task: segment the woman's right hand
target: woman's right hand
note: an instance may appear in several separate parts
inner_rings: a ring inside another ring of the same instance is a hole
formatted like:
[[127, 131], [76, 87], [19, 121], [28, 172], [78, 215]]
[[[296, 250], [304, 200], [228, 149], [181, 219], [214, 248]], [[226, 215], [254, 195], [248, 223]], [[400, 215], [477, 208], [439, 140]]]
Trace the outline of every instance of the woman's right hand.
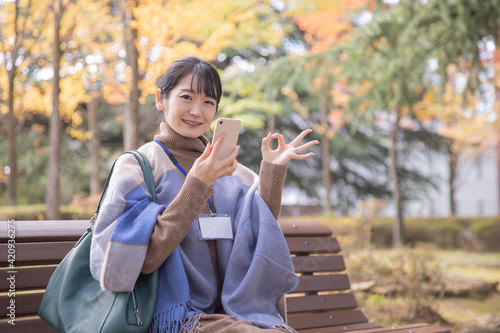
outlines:
[[238, 145], [227, 159], [218, 159], [217, 154], [225, 137], [225, 133], [218, 138], [214, 145], [208, 143], [203, 153], [194, 163], [189, 173], [202, 181], [210, 187], [214, 182], [220, 178], [232, 175], [236, 169], [238, 163], [236, 160], [240, 147]]

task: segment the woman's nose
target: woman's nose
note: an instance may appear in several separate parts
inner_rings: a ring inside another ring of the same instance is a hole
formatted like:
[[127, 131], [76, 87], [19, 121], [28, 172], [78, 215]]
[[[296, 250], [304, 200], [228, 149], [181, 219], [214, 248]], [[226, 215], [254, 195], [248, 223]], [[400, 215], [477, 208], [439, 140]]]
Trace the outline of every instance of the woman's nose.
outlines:
[[202, 105], [199, 104], [201, 103], [193, 103], [192, 108], [191, 108], [189, 113], [194, 116], [200, 116], [202, 113]]

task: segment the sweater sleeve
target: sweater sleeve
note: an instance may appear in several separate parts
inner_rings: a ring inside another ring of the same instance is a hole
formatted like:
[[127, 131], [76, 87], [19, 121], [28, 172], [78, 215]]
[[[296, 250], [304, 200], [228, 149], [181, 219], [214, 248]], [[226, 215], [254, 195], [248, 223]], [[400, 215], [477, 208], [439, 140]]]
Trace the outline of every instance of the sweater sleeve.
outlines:
[[266, 161], [262, 161], [261, 165], [259, 178], [260, 180], [258, 191], [268, 206], [276, 220], [277, 220], [280, 215], [282, 192], [286, 176], [287, 166], [274, 164]]
[[167, 208], [159, 215], [150, 238], [145, 260], [142, 269], [142, 273], [147, 274], [151, 273], [161, 266], [166, 259], [180, 243], [186, 235], [191, 226], [193, 221], [197, 218], [213, 191], [212, 187], [207, 185], [197, 178], [188, 174], [183, 185], [181, 190]]

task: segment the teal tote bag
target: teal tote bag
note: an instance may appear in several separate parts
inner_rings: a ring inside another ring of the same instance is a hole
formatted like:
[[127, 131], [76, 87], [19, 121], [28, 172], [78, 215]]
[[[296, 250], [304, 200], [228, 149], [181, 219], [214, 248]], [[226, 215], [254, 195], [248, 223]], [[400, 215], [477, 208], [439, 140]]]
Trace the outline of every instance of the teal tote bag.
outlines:
[[[91, 225], [72, 249], [64, 258], [53, 273], [49, 281], [39, 309], [39, 316], [60, 332], [75, 333], [93, 332], [132, 333], [148, 332], [150, 327], [156, 304], [158, 289], [158, 271], [148, 275], [141, 274], [138, 279], [132, 292], [115, 292], [101, 289], [99, 281], [94, 279], [90, 271], [90, 251], [93, 232], [91, 228], [97, 216], [114, 168], [114, 163], [108, 175], [95, 215], [91, 220]], [[137, 158], [141, 166], [148, 189], [152, 197], [151, 201], [156, 202], [156, 194], [151, 166], [145, 155], [138, 151], [125, 152], [130, 153]]]

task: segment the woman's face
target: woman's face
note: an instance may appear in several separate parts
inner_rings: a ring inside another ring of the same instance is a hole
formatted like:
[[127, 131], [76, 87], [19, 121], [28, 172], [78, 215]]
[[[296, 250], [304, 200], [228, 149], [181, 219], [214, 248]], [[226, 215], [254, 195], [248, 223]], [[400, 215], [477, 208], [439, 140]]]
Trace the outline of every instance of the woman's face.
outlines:
[[190, 138], [195, 138], [201, 136], [208, 130], [217, 110], [216, 106], [217, 102], [214, 98], [209, 97], [203, 93], [199, 94], [192, 88], [197, 86], [197, 77], [192, 81], [193, 74], [189, 74], [181, 78], [176, 86], [171, 90], [168, 98], [162, 99], [160, 88], [156, 93], [156, 104], [159, 111], [164, 111], [167, 124], [180, 135]]

